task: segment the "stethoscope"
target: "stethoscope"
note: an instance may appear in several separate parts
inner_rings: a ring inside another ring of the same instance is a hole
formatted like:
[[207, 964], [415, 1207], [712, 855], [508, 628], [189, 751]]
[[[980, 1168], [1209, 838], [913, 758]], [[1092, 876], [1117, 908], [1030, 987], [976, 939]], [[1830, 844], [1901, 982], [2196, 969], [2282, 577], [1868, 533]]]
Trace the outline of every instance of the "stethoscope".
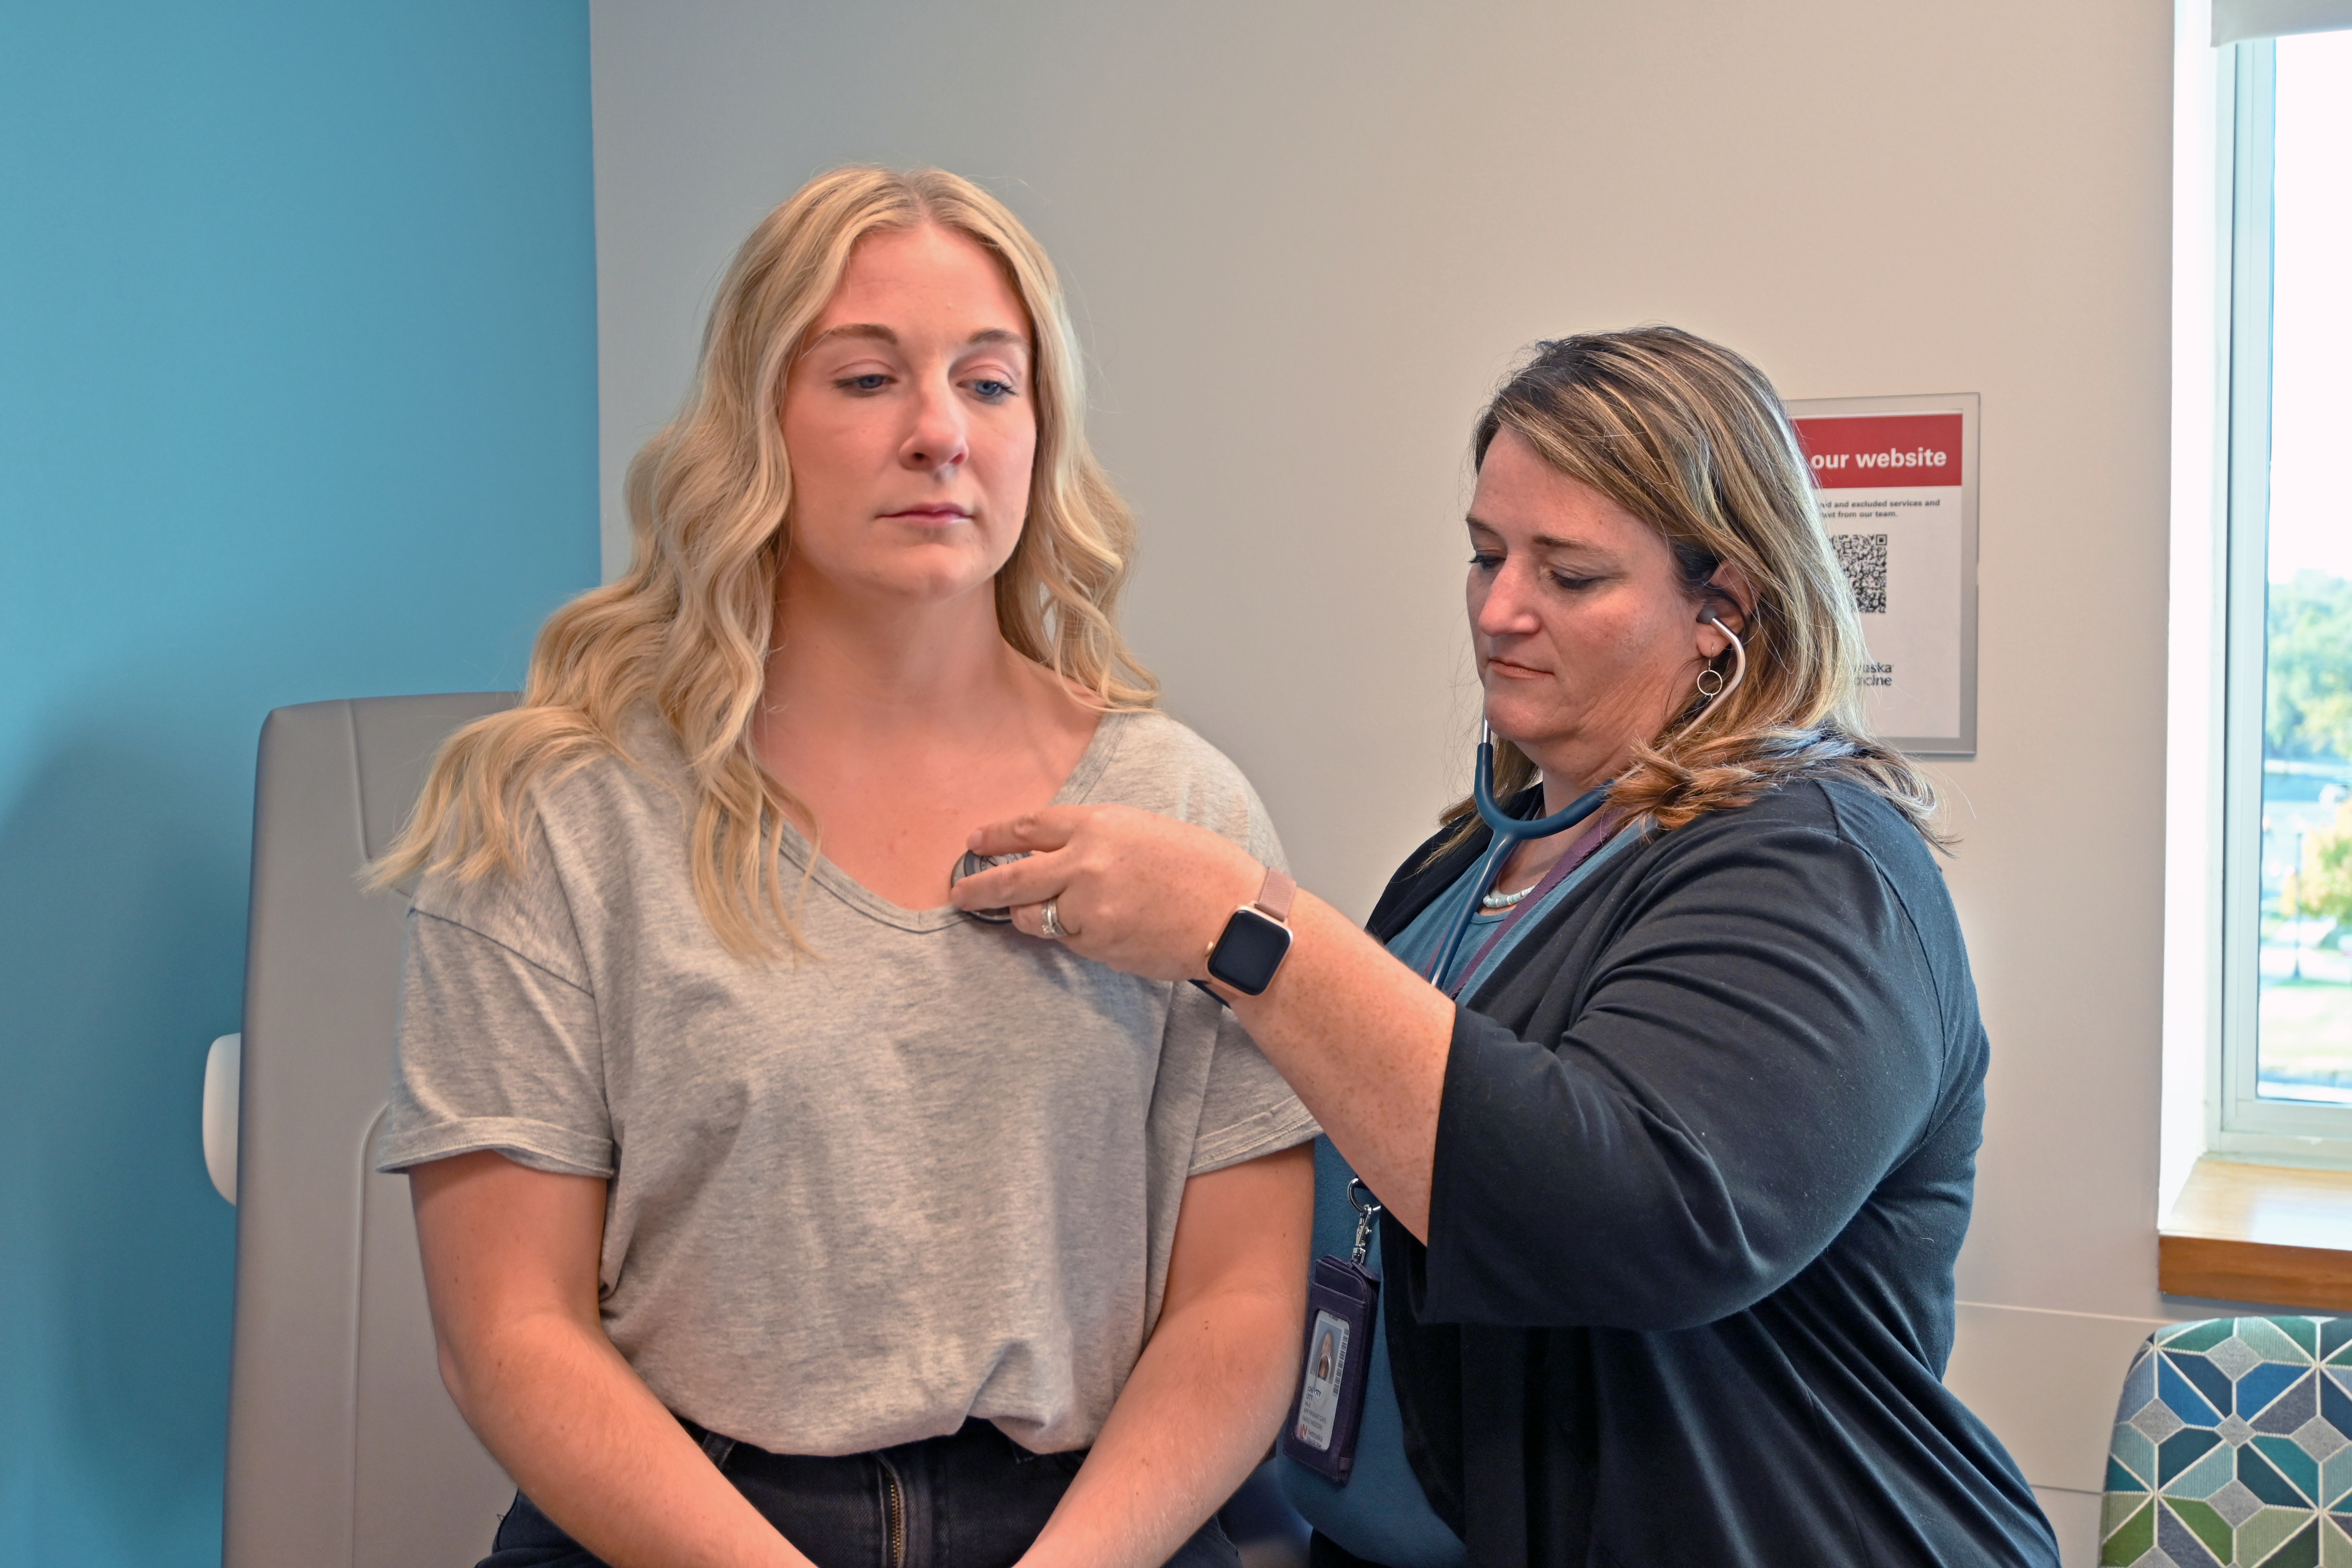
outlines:
[[1442, 987], [1485, 895], [1491, 891], [1507, 858], [1522, 841], [1550, 837], [1582, 824], [1604, 804], [1613, 781], [1586, 792], [1560, 811], [1532, 820], [1510, 817], [1493, 795], [1494, 751], [1492, 728], [1483, 721], [1474, 774], [1473, 799], [1476, 811], [1494, 837], [1492, 846], [1478, 864], [1470, 892], [1456, 913], [1427, 978]]
[[[1426, 978], [1442, 987], [1485, 896], [1492, 890], [1506, 861], [1522, 841], [1550, 837], [1581, 825], [1604, 805], [1614, 780], [1586, 792], [1560, 811], [1533, 820], [1511, 817], [1493, 795], [1494, 748], [1492, 726], [1483, 720], [1474, 771], [1473, 802], [1477, 814], [1492, 834], [1492, 845], [1477, 865], [1470, 894], [1455, 915], [1438, 952], [1438, 961]], [[1703, 617], [1725, 634], [1735, 659], [1734, 672], [1727, 681], [1716, 671], [1719, 684], [1711, 693], [1701, 689], [1708, 701], [1688, 722], [1696, 723], [1742, 683], [1746, 671], [1745, 651], [1739, 637], [1714, 616]], [[989, 858], [967, 851], [950, 873], [950, 887], [966, 876], [1025, 857], [1020, 854]], [[1008, 908], [964, 910], [971, 919], [989, 924], [1010, 923], [1013, 913]]]
[[[1474, 773], [1473, 802], [1479, 816], [1493, 834], [1493, 845], [1478, 864], [1470, 894], [1454, 918], [1447, 935], [1439, 947], [1437, 962], [1426, 977], [1442, 987], [1485, 896], [1492, 890], [1508, 858], [1522, 841], [1550, 837], [1581, 825], [1604, 805], [1614, 780], [1588, 791], [1559, 811], [1533, 820], [1510, 817], [1493, 795], [1494, 750], [1492, 727], [1483, 720]], [[1689, 721], [1694, 724], [1742, 682], [1747, 666], [1741, 640], [1716, 616], [1703, 617], [1725, 634], [1736, 661], [1730, 679], [1721, 680], [1716, 690], [1705, 693], [1708, 701]]]

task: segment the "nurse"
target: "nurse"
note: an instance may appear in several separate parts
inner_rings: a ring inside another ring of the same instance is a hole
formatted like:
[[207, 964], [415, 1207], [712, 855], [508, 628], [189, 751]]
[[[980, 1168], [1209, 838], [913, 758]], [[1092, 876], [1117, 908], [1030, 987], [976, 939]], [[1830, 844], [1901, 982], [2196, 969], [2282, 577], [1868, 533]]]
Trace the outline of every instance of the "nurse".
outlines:
[[1213, 985], [1329, 1135], [1318, 1178], [1318, 1251], [1341, 1244], [1345, 1177], [1358, 1173], [1381, 1202], [1381, 1344], [1347, 1485], [1295, 1470], [1291, 1489], [1318, 1524], [1317, 1561], [1342, 1564], [2056, 1564], [2057, 1548], [2024, 1480], [1993, 1436], [1941, 1385], [1955, 1322], [1953, 1266], [1968, 1224], [1988, 1052], [1959, 926], [1934, 860], [1936, 801], [1929, 781], [1868, 731], [1856, 685], [1863, 640], [1791, 429], [1767, 378], [1734, 353], [1657, 326], [1541, 343], [1476, 421], [1466, 601], [1494, 749], [1494, 815], [1532, 831], [1499, 837], [1473, 800], [1456, 805], [1391, 879], [1365, 931], [1210, 833], [1139, 811], [1072, 806], [1026, 814], [975, 834], [978, 853], [1033, 852], [957, 889], [1117, 968]]

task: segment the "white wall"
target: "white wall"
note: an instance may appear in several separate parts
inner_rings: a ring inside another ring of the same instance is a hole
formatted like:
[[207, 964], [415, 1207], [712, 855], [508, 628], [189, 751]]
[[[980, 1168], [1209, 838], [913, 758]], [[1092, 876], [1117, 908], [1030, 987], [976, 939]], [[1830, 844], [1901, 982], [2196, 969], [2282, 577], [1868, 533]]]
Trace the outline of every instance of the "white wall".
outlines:
[[682, 391], [709, 289], [739, 237], [806, 175], [845, 159], [941, 163], [991, 184], [1034, 226], [1070, 280], [1097, 363], [1095, 436], [1148, 531], [1129, 625], [1178, 711], [1228, 751], [1260, 785], [1306, 882], [1360, 913], [1462, 774], [1472, 708], [1459, 607], [1466, 424], [1518, 346], [1538, 336], [1662, 319], [1722, 339], [1759, 360], [1790, 397], [1976, 390], [1983, 395], [1981, 755], [1946, 768], [1964, 842], [1950, 868], [1996, 1048], [1975, 1229], [1962, 1264], [1963, 1344], [1952, 1377], [2016, 1450], [2084, 1562], [2116, 1384], [2130, 1345], [2159, 1314], [2155, 1260], [2164, 763], [2171, 16], [2151, 0], [1956, 5], [1795, 0], [1778, 5], [1254, 2], [776, 5], [770, 0], [594, 0], [603, 453], [608, 488]]

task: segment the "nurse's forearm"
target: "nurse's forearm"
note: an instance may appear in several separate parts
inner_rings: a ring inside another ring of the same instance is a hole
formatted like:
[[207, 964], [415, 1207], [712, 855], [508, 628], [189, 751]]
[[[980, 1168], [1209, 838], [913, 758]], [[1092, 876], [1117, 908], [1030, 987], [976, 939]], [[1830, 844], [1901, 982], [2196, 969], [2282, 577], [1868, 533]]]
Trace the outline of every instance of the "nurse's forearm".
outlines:
[[1266, 1453], [1296, 1387], [1314, 1191], [1311, 1145], [1302, 1146], [1188, 1181], [1160, 1320], [1074, 1481], [1021, 1568], [1160, 1568], [1234, 1490]]
[[1258, 998], [1225, 992], [1238, 1019], [1322, 1125], [1337, 1148], [1393, 1216], [1425, 1242], [1439, 1110], [1454, 1020], [1454, 1005], [1331, 906], [1302, 889], [1290, 914], [1295, 942], [1270, 987]]

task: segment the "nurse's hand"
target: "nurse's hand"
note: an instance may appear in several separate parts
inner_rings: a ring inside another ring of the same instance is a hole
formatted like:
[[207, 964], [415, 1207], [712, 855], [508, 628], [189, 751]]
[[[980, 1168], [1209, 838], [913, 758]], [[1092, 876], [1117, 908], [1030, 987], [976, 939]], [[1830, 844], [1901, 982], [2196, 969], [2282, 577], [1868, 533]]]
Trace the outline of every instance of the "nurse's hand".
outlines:
[[[1209, 983], [1392, 1215], [1425, 1241], [1437, 1121], [1455, 1019], [1454, 1003], [1388, 952], [1338, 910], [1301, 889], [1290, 910], [1295, 940], [1273, 984], [1258, 996]], [[982, 829], [968, 841], [972, 851], [990, 857], [1026, 852], [1029, 858], [958, 880], [950, 897], [963, 910], [1011, 908], [1019, 931], [1042, 936], [1041, 905], [1052, 900], [1067, 945], [1081, 955], [1156, 981], [1204, 979], [1206, 952], [1235, 910], [1257, 898], [1265, 868], [1231, 841], [1204, 828], [1124, 806], [1056, 806]]]
[[985, 857], [1026, 853], [1029, 858], [964, 878], [952, 889], [951, 899], [962, 910], [1011, 908], [1017, 930], [1042, 937], [1043, 906], [1051, 900], [1066, 945], [1078, 954], [1128, 973], [1163, 982], [1204, 978], [1206, 952], [1235, 910], [1257, 897], [1265, 868], [1227, 838], [1204, 828], [1124, 805], [1053, 807], [982, 828], [971, 836], [968, 847]]

